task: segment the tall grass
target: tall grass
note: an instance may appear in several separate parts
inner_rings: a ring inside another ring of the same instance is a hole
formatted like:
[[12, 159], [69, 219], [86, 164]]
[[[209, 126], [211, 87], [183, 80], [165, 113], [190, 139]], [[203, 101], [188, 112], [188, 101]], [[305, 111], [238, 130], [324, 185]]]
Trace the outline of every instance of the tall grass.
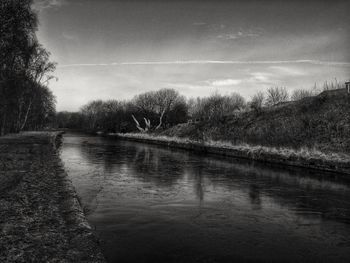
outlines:
[[140, 139], [161, 141], [178, 143], [187, 144], [198, 144], [211, 147], [216, 147], [222, 149], [230, 149], [235, 150], [249, 154], [251, 156], [257, 157], [263, 154], [267, 154], [280, 156], [287, 159], [295, 159], [312, 160], [312, 159], [325, 161], [346, 163], [350, 163], [350, 156], [346, 154], [338, 153], [326, 153], [314, 148], [300, 147], [302, 148], [297, 149], [281, 147], [270, 147], [257, 145], [241, 144], [232, 144], [231, 142], [225, 141], [203, 140], [205, 141], [192, 140], [188, 138], [171, 137], [140, 133], [128, 133], [124, 134], [116, 134], [121, 137], [134, 138]]

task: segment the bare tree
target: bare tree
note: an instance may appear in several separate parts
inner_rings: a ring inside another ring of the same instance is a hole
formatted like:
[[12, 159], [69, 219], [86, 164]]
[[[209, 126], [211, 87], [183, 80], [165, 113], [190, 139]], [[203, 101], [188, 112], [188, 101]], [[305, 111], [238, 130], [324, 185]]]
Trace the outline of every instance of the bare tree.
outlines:
[[335, 78], [333, 81], [325, 81], [323, 85], [323, 91], [334, 90], [338, 89], [342, 89], [345, 88], [344, 83], [340, 82]]
[[263, 92], [259, 91], [254, 95], [253, 96], [250, 103], [250, 108], [259, 113], [262, 111], [262, 108], [264, 104], [265, 100], [265, 96]]
[[50, 52], [49, 52], [45, 49], [36, 41], [32, 44], [32, 52], [28, 58], [27, 64], [26, 66], [27, 70], [27, 74], [37, 83], [38, 83], [42, 85], [46, 85], [51, 79], [55, 78], [54, 76], [50, 74], [54, 71], [56, 67], [56, 63], [50, 62], [49, 60]]
[[231, 115], [238, 111], [242, 110], [246, 105], [245, 99], [241, 95], [237, 93], [233, 93], [228, 96], [224, 96], [218, 93], [215, 93], [210, 96], [203, 98], [191, 99], [189, 102], [189, 108], [190, 114], [192, 119], [200, 119], [202, 118], [210, 120], [218, 120], [225, 116]]
[[0, 3], [0, 106], [0, 135], [9, 132], [17, 132], [27, 127], [32, 129], [43, 125], [43, 121], [47, 119], [48, 113], [54, 111], [55, 101], [51, 92], [49, 92], [46, 86], [50, 79], [54, 78], [50, 74], [55, 68], [55, 64], [49, 61], [49, 52], [44, 49], [38, 42], [35, 33], [37, 29], [37, 15], [31, 8], [32, 0], [2, 0]]
[[297, 101], [307, 97], [310, 97], [314, 95], [314, 94], [311, 90], [303, 89], [296, 89], [298, 90], [294, 90], [291, 96], [291, 100], [293, 101]]
[[145, 124], [145, 128], [142, 128], [137, 120], [133, 114], [132, 113], [132, 117], [133, 119], [136, 124], [137, 129], [141, 132], [144, 133], [149, 131], [151, 127], [150, 120], [149, 120], [145, 118], [144, 117]]
[[89, 127], [88, 128], [92, 130], [97, 128], [98, 124], [99, 117], [103, 114], [103, 101], [99, 100], [94, 100], [96, 101], [92, 101], [86, 105], [85, 105], [81, 108], [81, 112], [87, 121]]
[[272, 87], [267, 90], [267, 95], [266, 102], [267, 106], [273, 106], [279, 103], [287, 101], [289, 97], [288, 93], [285, 87]]
[[163, 120], [165, 115], [174, 108], [177, 103], [184, 102], [185, 98], [176, 91], [172, 89], [160, 89], [162, 90], [148, 92], [138, 95], [133, 99], [133, 103], [138, 107], [144, 116], [145, 124], [146, 124], [145, 128], [142, 128], [134, 115], [132, 117], [135, 122], [138, 129], [143, 132], [150, 130], [151, 126], [151, 121], [152, 115], [157, 116], [158, 120], [158, 124], [153, 128], [156, 130], [160, 128], [163, 124]]
[[181, 102], [185, 102], [185, 98], [179, 94], [177, 90], [171, 89], [162, 89], [157, 91], [155, 95], [156, 105], [156, 112], [159, 116], [159, 122], [155, 129], [159, 129], [162, 126], [163, 122], [164, 115], [174, 108], [175, 105]]
[[187, 101], [189, 115], [192, 120], [196, 120], [199, 119], [204, 116], [203, 113], [203, 104], [204, 100], [199, 97], [195, 98], [192, 98]]
[[239, 93], [233, 92], [229, 97], [230, 100], [229, 103], [231, 105], [231, 109], [236, 110], [241, 110], [245, 108], [246, 106], [246, 102], [245, 100]]

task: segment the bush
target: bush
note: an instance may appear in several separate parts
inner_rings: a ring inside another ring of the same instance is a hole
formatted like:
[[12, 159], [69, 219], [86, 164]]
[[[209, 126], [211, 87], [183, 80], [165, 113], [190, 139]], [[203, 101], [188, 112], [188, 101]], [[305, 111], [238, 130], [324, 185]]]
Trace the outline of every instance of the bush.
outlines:
[[267, 90], [266, 106], [273, 106], [279, 103], [287, 101], [289, 97], [289, 95], [285, 87], [272, 87]]
[[263, 92], [259, 91], [254, 95], [253, 96], [250, 103], [250, 108], [258, 113], [260, 113], [262, 112], [262, 108], [264, 104], [265, 100], [265, 96]]
[[303, 89], [296, 89], [298, 90], [294, 90], [292, 94], [291, 99], [293, 101], [297, 101], [307, 97], [311, 97], [315, 95], [314, 94], [311, 90]]

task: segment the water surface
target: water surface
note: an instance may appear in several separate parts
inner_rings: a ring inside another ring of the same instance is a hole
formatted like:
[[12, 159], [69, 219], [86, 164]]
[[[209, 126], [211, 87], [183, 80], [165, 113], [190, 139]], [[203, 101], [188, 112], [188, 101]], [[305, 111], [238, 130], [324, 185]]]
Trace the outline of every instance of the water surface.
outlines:
[[350, 258], [350, 184], [339, 178], [333, 178], [319, 172], [278, 168], [251, 162], [200, 155], [182, 150], [170, 149], [140, 143], [123, 141], [68, 132], [64, 137], [61, 155], [68, 173], [81, 199], [89, 220], [101, 240], [101, 246], [109, 262], [239, 262], [347, 262]]

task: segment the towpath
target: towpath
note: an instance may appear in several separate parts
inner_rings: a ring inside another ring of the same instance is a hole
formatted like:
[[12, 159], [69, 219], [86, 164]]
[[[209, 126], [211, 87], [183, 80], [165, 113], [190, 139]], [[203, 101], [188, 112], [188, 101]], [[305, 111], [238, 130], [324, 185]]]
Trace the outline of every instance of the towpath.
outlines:
[[63, 168], [56, 147], [60, 134], [59, 132], [28, 132], [19, 134], [0, 137], [0, 262], [104, 262], [104, 258], [99, 248], [97, 240], [84, 216], [75, 191]]

